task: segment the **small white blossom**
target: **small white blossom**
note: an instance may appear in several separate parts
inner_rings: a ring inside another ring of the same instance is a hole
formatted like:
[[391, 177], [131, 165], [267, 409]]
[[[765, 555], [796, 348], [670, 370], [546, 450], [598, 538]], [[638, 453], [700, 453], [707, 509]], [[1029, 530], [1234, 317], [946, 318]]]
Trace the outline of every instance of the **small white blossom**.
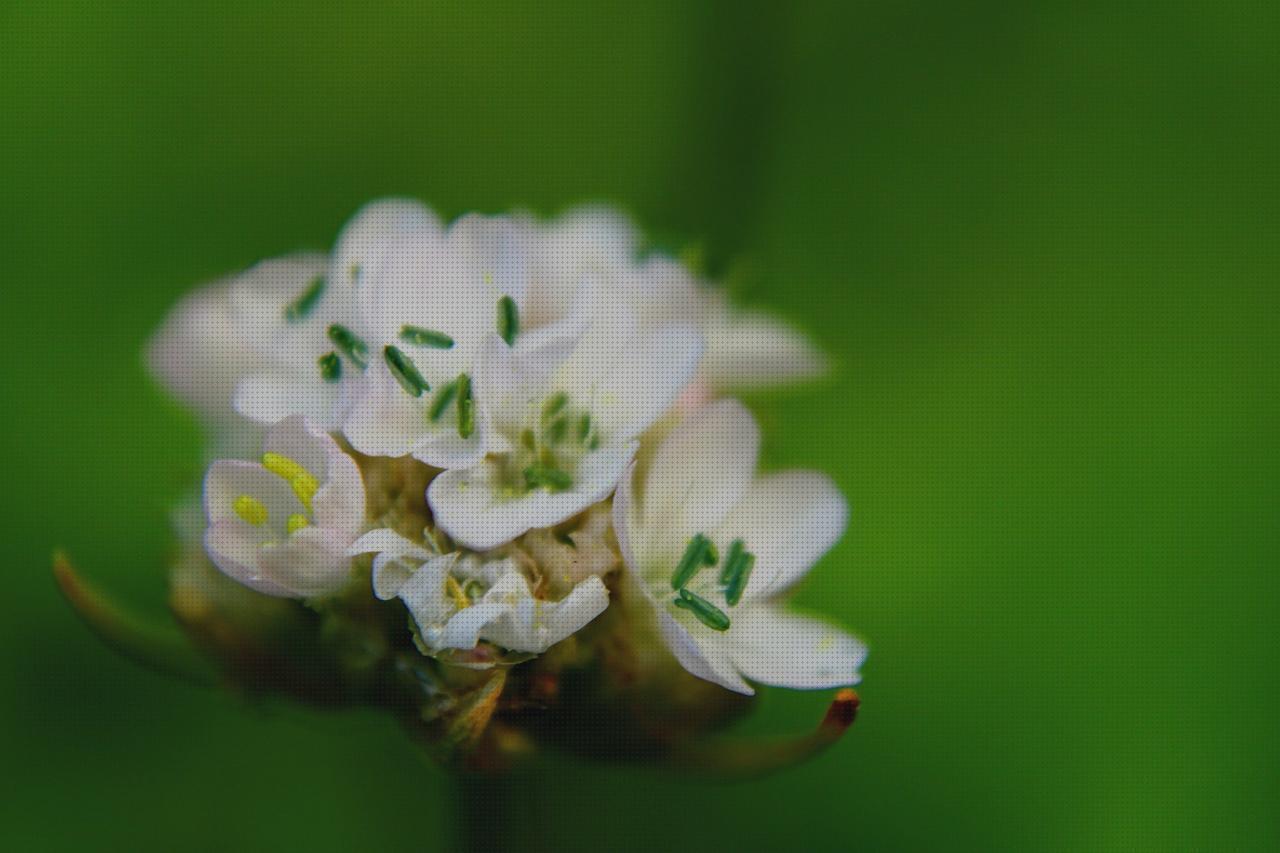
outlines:
[[400, 598], [410, 610], [426, 652], [438, 652], [448, 649], [474, 649], [481, 639], [515, 652], [540, 653], [583, 628], [608, 606], [608, 591], [599, 577], [590, 576], [576, 584], [566, 597], [556, 602], [535, 598], [527, 578], [512, 559], [484, 560], [477, 555], [439, 554], [385, 528], [368, 532], [349, 548], [350, 555], [377, 552], [373, 564], [373, 589], [379, 599]]
[[365, 524], [365, 495], [361, 475], [354, 462], [331, 437], [295, 415], [278, 423], [266, 434], [261, 462], [219, 460], [210, 467], [204, 484], [204, 505], [209, 524], [204, 541], [210, 558], [223, 573], [260, 592], [279, 597], [314, 598], [339, 591], [350, 578], [350, 558], [345, 552]]
[[599, 206], [586, 206], [569, 211], [545, 224], [527, 216], [519, 221], [530, 235], [529, 309], [543, 316], [561, 315], [584, 275], [598, 281], [605, 298], [627, 306], [644, 327], [651, 328], [676, 321], [696, 324], [705, 339], [706, 353], [691, 387], [694, 399], [711, 398], [717, 391], [773, 385], [816, 377], [827, 370], [827, 360], [801, 332], [769, 314], [735, 308], [726, 293], [701, 280], [682, 263], [657, 253], [639, 259], [643, 240], [632, 222], [619, 211]]
[[659, 633], [677, 659], [690, 673], [746, 695], [754, 692], [746, 680], [799, 689], [855, 685], [866, 650], [860, 641], [832, 625], [786, 611], [777, 597], [800, 579], [843, 533], [848, 513], [846, 503], [828, 477], [814, 472], [791, 471], [755, 478], [760, 433], [751, 415], [739, 402], [727, 399], [711, 403], [689, 416], [664, 441], [637, 485], [628, 474], [619, 486], [614, 502], [614, 525], [626, 565], [654, 605]]
[[701, 338], [693, 326], [672, 324], [646, 330], [624, 307], [611, 304], [588, 286], [570, 317], [589, 312], [590, 326], [582, 336], [563, 335], [559, 342], [574, 344], [564, 361], [556, 362], [560, 347], [550, 345], [540, 348], [541, 359], [492, 343], [483, 360], [485, 386], [490, 390], [494, 453], [476, 468], [446, 471], [432, 482], [427, 497], [437, 523], [455, 540], [475, 550], [487, 550], [509, 541], [531, 529], [548, 527], [579, 513], [610, 495], [636, 451], [641, 434], [667, 411], [693, 374], [702, 350]]
[[362, 307], [370, 360], [366, 385], [343, 428], [356, 450], [371, 455], [396, 456], [409, 455], [438, 468], [474, 467], [495, 446], [486, 391], [478, 377], [482, 352], [493, 343], [515, 335], [524, 289], [523, 253], [509, 221], [498, 217], [466, 216], [445, 230], [421, 229], [408, 232], [383, 252], [380, 267], [362, 287], [369, 290]]

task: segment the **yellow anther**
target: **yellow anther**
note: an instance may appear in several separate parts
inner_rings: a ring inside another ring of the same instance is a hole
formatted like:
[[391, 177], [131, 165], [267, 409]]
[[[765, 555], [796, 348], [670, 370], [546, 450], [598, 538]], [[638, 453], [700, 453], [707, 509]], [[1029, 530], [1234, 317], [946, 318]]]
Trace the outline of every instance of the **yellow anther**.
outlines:
[[292, 534], [299, 530], [309, 526], [310, 522], [308, 518], [302, 514], [295, 513], [290, 515], [287, 520], [286, 528], [288, 533]]
[[232, 508], [237, 515], [248, 523], [257, 526], [264, 524], [268, 518], [268, 511], [265, 505], [259, 500], [246, 494], [238, 497], [234, 500]]
[[311, 501], [319, 486], [319, 481], [308, 470], [291, 458], [271, 452], [263, 453], [262, 463], [265, 468], [288, 482], [296, 495], [308, 511], [312, 510]]
[[262, 457], [262, 463], [265, 468], [285, 480], [290, 481], [301, 475], [308, 475], [307, 470], [293, 459], [273, 452], [265, 452]]
[[446, 575], [446, 588], [450, 596], [459, 609], [464, 609], [471, 606], [471, 602], [455, 578], [451, 575]]

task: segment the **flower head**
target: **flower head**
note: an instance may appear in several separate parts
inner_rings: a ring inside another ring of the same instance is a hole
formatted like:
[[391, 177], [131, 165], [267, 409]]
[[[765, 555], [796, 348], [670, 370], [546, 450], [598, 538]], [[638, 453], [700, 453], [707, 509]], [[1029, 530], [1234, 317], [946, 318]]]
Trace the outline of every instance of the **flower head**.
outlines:
[[[724, 391], [812, 375], [822, 362], [802, 337], [765, 316], [738, 312], [684, 264], [642, 249], [634, 225], [616, 211], [585, 207], [546, 223], [527, 216], [464, 216], [447, 225], [418, 202], [390, 198], [366, 206], [347, 224], [329, 255], [302, 253], [264, 261], [183, 301], [149, 350], [153, 372], [208, 423], [218, 455], [204, 479], [203, 507], [177, 513], [186, 549], [171, 575], [173, 611], [189, 637], [237, 683], [323, 703], [362, 702], [386, 708], [438, 757], [495, 755], [526, 737], [592, 754], [641, 756], [764, 770], [797, 761], [834, 742], [852, 721], [858, 698], [841, 690], [816, 732], [744, 758], [730, 747], [691, 748], [692, 740], [749, 708], [750, 681], [804, 689], [855, 684], [865, 651], [858, 640], [833, 626], [786, 610], [782, 597], [842, 535], [848, 508], [828, 478], [808, 471], [756, 476], [759, 434], [752, 416]], [[69, 599], [95, 628], [135, 656], [194, 673], [180, 641], [162, 648], [80, 579], [64, 558], [54, 570]]]
[[760, 435], [751, 414], [738, 402], [727, 399], [710, 404], [689, 417], [666, 438], [638, 484], [624, 478], [614, 502], [615, 527], [627, 567], [654, 605], [658, 630], [671, 651], [689, 672], [743, 694], [753, 692], [746, 679], [795, 689], [855, 685], [866, 648], [857, 639], [824, 622], [785, 611], [778, 597], [803, 577], [843, 533], [847, 518], [846, 502], [826, 476], [801, 470], [754, 477]]
[[205, 479], [204, 503], [209, 525], [205, 534], [205, 546], [214, 564], [227, 575], [259, 592], [280, 597], [313, 598], [335, 593], [345, 587], [350, 575], [350, 560], [345, 551], [365, 524], [365, 495], [360, 473], [355, 463], [332, 438], [296, 416], [281, 421], [266, 434], [261, 461], [219, 460], [211, 466]]

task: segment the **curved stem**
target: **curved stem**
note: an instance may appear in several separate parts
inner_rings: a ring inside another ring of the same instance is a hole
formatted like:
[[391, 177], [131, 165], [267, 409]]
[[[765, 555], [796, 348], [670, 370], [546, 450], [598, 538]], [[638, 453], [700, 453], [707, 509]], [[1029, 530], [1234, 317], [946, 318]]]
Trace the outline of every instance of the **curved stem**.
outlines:
[[84, 579], [76, 570], [65, 553], [58, 551], [53, 556], [53, 574], [62, 594], [83, 622], [108, 646], [119, 653], [160, 673], [179, 677], [204, 686], [216, 684], [218, 679], [214, 669], [195, 650], [187, 638], [175, 626], [149, 622], [128, 611], [106, 593]]

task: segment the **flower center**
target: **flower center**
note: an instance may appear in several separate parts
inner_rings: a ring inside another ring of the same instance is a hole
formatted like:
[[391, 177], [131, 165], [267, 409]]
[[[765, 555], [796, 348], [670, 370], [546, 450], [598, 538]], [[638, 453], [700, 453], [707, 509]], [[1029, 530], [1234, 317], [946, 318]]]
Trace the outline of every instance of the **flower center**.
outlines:
[[[679, 594], [672, 602], [676, 607], [689, 612], [704, 625], [718, 631], [728, 630], [730, 624], [730, 617], [711, 601], [687, 588], [702, 568], [715, 566], [720, 561], [718, 552], [713, 542], [705, 534], [699, 533], [691, 538], [671, 577], [671, 588]], [[717, 578], [720, 591], [728, 607], [736, 606], [741, 599], [755, 562], [755, 555], [747, 552], [742, 539], [736, 539], [729, 547]]]

